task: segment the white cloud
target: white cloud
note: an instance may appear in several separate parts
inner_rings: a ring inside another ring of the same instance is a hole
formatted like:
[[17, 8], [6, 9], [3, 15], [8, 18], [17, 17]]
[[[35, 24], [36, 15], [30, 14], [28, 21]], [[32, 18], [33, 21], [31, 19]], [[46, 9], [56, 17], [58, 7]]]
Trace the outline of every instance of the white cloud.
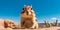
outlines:
[[50, 19], [52, 20], [56, 20], [58, 19], [54, 17], [52, 18]]

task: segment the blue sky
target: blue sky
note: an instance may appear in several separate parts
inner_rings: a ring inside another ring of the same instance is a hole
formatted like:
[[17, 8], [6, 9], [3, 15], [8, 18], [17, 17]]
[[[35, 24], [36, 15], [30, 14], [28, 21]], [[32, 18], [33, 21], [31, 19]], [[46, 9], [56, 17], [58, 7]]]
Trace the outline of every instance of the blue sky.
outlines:
[[58, 19], [58, 22], [60, 22], [60, 0], [0, 0], [0, 18], [5, 19], [10, 19], [14, 21], [15, 22], [19, 23], [20, 19], [20, 15], [22, 14], [20, 14], [25, 3], [25, 5], [32, 5], [34, 11], [35, 11], [38, 22], [42, 23], [43, 21], [44, 23], [44, 20], [51, 22], [55, 21], [51, 19], [54, 18]]

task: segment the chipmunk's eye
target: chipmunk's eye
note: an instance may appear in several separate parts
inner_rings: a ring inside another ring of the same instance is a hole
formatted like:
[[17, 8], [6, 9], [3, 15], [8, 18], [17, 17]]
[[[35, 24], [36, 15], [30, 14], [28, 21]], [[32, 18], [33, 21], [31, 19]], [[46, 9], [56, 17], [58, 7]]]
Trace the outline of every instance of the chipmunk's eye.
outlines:
[[32, 11], [32, 8], [31, 9]]
[[23, 9], [24, 11], [24, 8]]

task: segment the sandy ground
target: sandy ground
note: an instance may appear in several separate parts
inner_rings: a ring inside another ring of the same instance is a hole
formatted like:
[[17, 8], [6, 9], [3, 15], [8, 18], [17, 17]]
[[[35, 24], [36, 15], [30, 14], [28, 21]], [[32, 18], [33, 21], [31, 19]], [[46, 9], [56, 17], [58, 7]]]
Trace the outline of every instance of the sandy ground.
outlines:
[[[33, 29], [11, 29], [14, 30], [60, 30], [60, 27], [51, 27], [49, 28], [45, 28]], [[0, 29], [0, 30], [4, 30], [5, 29]]]
[[45, 28], [33, 29], [13, 29], [16, 30], [60, 30], [60, 27], [51, 27], [49, 28]]

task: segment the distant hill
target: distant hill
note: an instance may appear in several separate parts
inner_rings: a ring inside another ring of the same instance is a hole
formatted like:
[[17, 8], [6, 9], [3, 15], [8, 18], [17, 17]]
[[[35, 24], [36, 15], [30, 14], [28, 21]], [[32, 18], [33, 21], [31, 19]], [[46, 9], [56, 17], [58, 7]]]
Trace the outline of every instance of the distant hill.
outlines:
[[[43, 23], [38, 23], [38, 25], [43, 27], [45, 24]], [[60, 23], [58, 23], [59, 28], [60, 27]]]
[[60, 23], [58, 25], [60, 28]]
[[43, 23], [38, 23], [39, 27], [42, 27], [46, 24]]

